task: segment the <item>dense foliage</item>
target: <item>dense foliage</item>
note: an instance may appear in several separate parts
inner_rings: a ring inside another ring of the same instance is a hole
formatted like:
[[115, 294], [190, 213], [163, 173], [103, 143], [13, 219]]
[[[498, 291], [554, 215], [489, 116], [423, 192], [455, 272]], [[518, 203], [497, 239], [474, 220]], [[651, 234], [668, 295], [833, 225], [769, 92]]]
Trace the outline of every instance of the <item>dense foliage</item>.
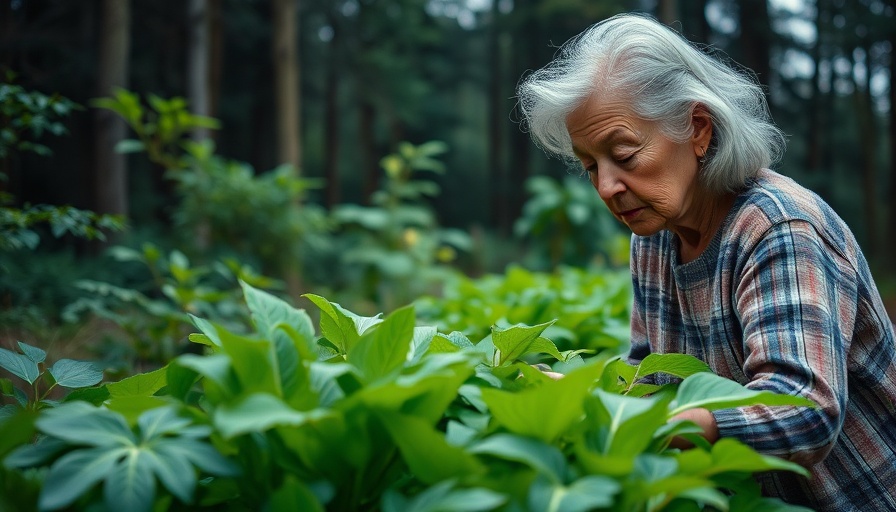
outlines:
[[[190, 339], [205, 348], [204, 353], [179, 355], [164, 368], [93, 387], [95, 369], [60, 361], [44, 372], [46, 353], [28, 345], [0, 353], [0, 365], [29, 384], [41, 378], [80, 389], [55, 402], [31, 401], [8, 380], [2, 380], [4, 393], [16, 399], [4, 408], [0, 449], [3, 505], [26, 510], [89, 510], [100, 504], [130, 510], [354, 510], [413, 511], [546, 510], [568, 511], [611, 510], [801, 510], [761, 496], [750, 474], [766, 470], [807, 471], [794, 464], [759, 454], [730, 438], [684, 451], [668, 448], [672, 436], [693, 434], [693, 424], [668, 420], [693, 406], [714, 409], [759, 403], [809, 405], [804, 399], [749, 390], [708, 372], [704, 364], [685, 355], [651, 356], [635, 367], [607, 354], [585, 359], [573, 352], [562, 353], [544, 334], [550, 323], [496, 327], [482, 339], [417, 323], [413, 307], [400, 308], [385, 316], [361, 317], [322, 297], [306, 295], [320, 313], [317, 331], [308, 313], [244, 283], [245, 300], [253, 319], [254, 331], [240, 334], [196, 316], [192, 319], [200, 332]], [[565, 364], [566, 377], [554, 381], [524, 361], [528, 356], [544, 353]], [[682, 378], [681, 384], [657, 389], [637, 381], [660, 371]]]

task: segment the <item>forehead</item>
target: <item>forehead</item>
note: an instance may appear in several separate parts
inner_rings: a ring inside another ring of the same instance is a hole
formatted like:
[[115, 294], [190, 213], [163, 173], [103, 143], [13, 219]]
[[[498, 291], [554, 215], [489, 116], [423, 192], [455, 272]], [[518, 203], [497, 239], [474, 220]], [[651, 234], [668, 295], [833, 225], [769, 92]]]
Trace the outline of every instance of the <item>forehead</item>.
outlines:
[[640, 135], [644, 129], [647, 122], [635, 115], [627, 100], [618, 94], [606, 93], [596, 93], [589, 96], [575, 109], [566, 117], [566, 126], [574, 147], [585, 145], [605, 144], [613, 142], [617, 139]]

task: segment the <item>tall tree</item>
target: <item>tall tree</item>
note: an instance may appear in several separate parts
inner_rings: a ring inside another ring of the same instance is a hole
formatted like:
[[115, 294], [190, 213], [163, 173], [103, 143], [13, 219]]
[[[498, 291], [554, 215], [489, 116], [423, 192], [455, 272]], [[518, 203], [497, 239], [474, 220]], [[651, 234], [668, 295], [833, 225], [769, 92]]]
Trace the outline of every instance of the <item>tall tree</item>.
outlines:
[[[188, 40], [187, 65], [186, 75], [187, 79], [187, 94], [190, 110], [195, 114], [206, 116], [211, 114], [210, 66], [211, 48], [211, 13], [209, 0], [189, 0], [187, 7]], [[192, 136], [196, 141], [208, 138], [210, 132], [209, 128], [199, 127], [194, 129]]]
[[297, 174], [301, 174], [300, 92], [299, 88], [298, 27], [297, 21], [299, 0], [273, 0], [273, 46], [273, 61], [274, 69], [277, 140], [278, 161], [291, 164]]
[[773, 33], [771, 27], [767, 0], [741, 0], [739, 12], [740, 40], [738, 45], [742, 54], [741, 63], [756, 73], [759, 81], [766, 86], [770, 84], [771, 74], [771, 46]]
[[[95, 148], [94, 209], [100, 213], [127, 214], [129, 210], [126, 161], [125, 155], [115, 152], [115, 145], [127, 136], [127, 128], [123, 120], [111, 111], [104, 109], [95, 109], [93, 113], [96, 136]], [[131, 0], [102, 0], [99, 58], [97, 81], [97, 94], [101, 97], [110, 96], [117, 87], [128, 88], [128, 80], [131, 16], [130, 12]]]

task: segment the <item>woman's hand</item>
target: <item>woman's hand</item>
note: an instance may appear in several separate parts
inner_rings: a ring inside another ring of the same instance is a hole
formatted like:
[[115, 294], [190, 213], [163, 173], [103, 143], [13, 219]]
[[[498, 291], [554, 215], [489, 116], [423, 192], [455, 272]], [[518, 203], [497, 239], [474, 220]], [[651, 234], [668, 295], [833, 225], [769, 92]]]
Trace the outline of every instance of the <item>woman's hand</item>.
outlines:
[[[673, 417], [670, 421], [681, 421], [686, 420], [694, 423], [703, 430], [702, 436], [711, 444], [716, 442], [719, 437], [719, 431], [714, 417], [708, 409], [697, 408], [685, 411]], [[671, 448], [686, 449], [694, 447], [692, 443], [681, 437], [674, 437], [669, 444]]]
[[554, 380], [558, 380], [564, 377], [565, 375], [557, 372], [553, 372], [550, 367], [546, 364], [542, 363], [537, 363], [532, 365], [530, 365], [537, 369], [549, 377]]

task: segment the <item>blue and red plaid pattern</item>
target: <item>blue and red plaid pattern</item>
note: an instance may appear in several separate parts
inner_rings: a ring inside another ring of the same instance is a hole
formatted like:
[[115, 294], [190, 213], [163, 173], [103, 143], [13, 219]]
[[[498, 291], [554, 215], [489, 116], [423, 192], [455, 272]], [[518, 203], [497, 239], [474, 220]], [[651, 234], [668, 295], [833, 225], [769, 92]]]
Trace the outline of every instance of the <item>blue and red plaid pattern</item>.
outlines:
[[788, 178], [764, 169], [738, 198], [712, 243], [698, 259], [682, 265], [678, 259], [678, 239], [668, 230], [649, 237], [633, 236], [631, 265], [634, 289], [630, 359], [636, 363], [649, 353], [687, 353], [704, 360], [716, 373], [754, 389], [803, 396], [817, 403], [819, 408], [754, 406], [713, 412], [722, 436], [738, 438], [760, 452], [781, 457], [802, 464], [813, 473], [810, 479], [784, 473], [759, 475], [765, 494], [824, 511], [896, 511], [896, 347], [893, 329], [860, 248], [847, 226], [821, 198]]

